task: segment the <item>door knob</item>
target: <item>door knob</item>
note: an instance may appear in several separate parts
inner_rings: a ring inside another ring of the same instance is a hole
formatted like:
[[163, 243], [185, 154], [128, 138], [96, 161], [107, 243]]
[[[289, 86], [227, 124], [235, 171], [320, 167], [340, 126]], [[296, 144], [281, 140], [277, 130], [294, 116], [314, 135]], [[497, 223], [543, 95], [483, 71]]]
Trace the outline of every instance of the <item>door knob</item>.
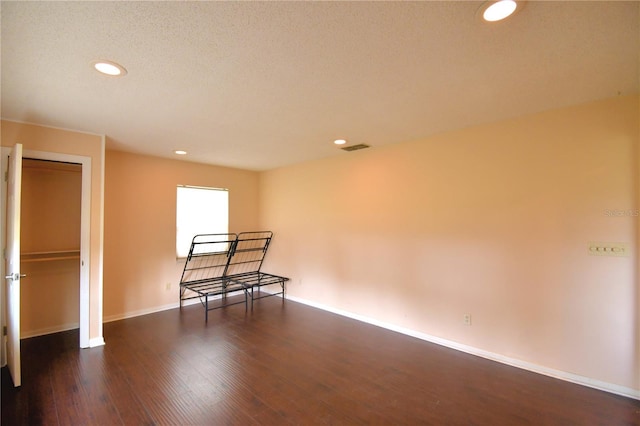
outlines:
[[16, 274], [12, 274], [5, 276], [5, 279], [9, 279], [17, 281], [21, 279], [19, 278], [23, 278], [27, 276], [28, 275], [24, 274], [14, 273]]

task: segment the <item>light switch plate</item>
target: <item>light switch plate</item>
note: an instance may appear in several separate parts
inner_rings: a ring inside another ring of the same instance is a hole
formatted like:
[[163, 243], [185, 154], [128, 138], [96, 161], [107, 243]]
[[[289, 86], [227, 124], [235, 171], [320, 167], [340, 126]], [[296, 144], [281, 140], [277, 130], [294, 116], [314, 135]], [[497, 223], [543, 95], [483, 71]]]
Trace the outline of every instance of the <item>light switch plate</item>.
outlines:
[[596, 256], [603, 256], [626, 257], [630, 255], [629, 244], [625, 243], [617, 242], [590, 242], [588, 246], [588, 254]]

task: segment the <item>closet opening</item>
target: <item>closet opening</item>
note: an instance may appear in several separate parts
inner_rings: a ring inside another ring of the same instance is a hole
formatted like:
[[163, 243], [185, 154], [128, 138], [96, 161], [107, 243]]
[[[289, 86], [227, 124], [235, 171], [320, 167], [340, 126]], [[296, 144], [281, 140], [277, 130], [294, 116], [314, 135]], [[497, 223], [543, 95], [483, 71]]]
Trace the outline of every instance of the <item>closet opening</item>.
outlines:
[[28, 276], [22, 281], [20, 302], [21, 308], [20, 321], [21, 339], [31, 337], [79, 328], [80, 322], [81, 236], [82, 186], [82, 164], [30, 158], [24, 156], [22, 169], [21, 233], [21, 271]]

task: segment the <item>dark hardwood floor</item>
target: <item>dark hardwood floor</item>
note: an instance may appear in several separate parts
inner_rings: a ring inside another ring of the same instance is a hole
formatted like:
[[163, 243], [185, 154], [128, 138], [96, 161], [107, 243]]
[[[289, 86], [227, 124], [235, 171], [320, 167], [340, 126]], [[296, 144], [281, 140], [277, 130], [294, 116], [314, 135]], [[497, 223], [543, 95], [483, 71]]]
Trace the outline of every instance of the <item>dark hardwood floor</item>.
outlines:
[[261, 299], [247, 313], [241, 304], [211, 312], [207, 325], [200, 305], [104, 324], [105, 347], [79, 350], [77, 330], [23, 340], [23, 387], [14, 390], [5, 367], [2, 372], [1, 425], [29, 424], [64, 425], [238, 424], [245, 425], [325, 424], [544, 425], [640, 425], [640, 401], [609, 394], [496, 363], [278, 298]]

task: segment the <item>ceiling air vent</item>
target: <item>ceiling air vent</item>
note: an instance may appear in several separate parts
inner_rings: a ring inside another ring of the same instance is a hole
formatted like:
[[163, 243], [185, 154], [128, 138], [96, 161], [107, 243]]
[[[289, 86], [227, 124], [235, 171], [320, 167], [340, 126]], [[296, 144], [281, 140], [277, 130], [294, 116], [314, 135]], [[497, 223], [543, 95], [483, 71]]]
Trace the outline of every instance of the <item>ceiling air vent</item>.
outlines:
[[343, 147], [340, 149], [347, 151], [354, 151], [369, 148], [370, 146], [366, 144], [357, 144], [355, 145]]

